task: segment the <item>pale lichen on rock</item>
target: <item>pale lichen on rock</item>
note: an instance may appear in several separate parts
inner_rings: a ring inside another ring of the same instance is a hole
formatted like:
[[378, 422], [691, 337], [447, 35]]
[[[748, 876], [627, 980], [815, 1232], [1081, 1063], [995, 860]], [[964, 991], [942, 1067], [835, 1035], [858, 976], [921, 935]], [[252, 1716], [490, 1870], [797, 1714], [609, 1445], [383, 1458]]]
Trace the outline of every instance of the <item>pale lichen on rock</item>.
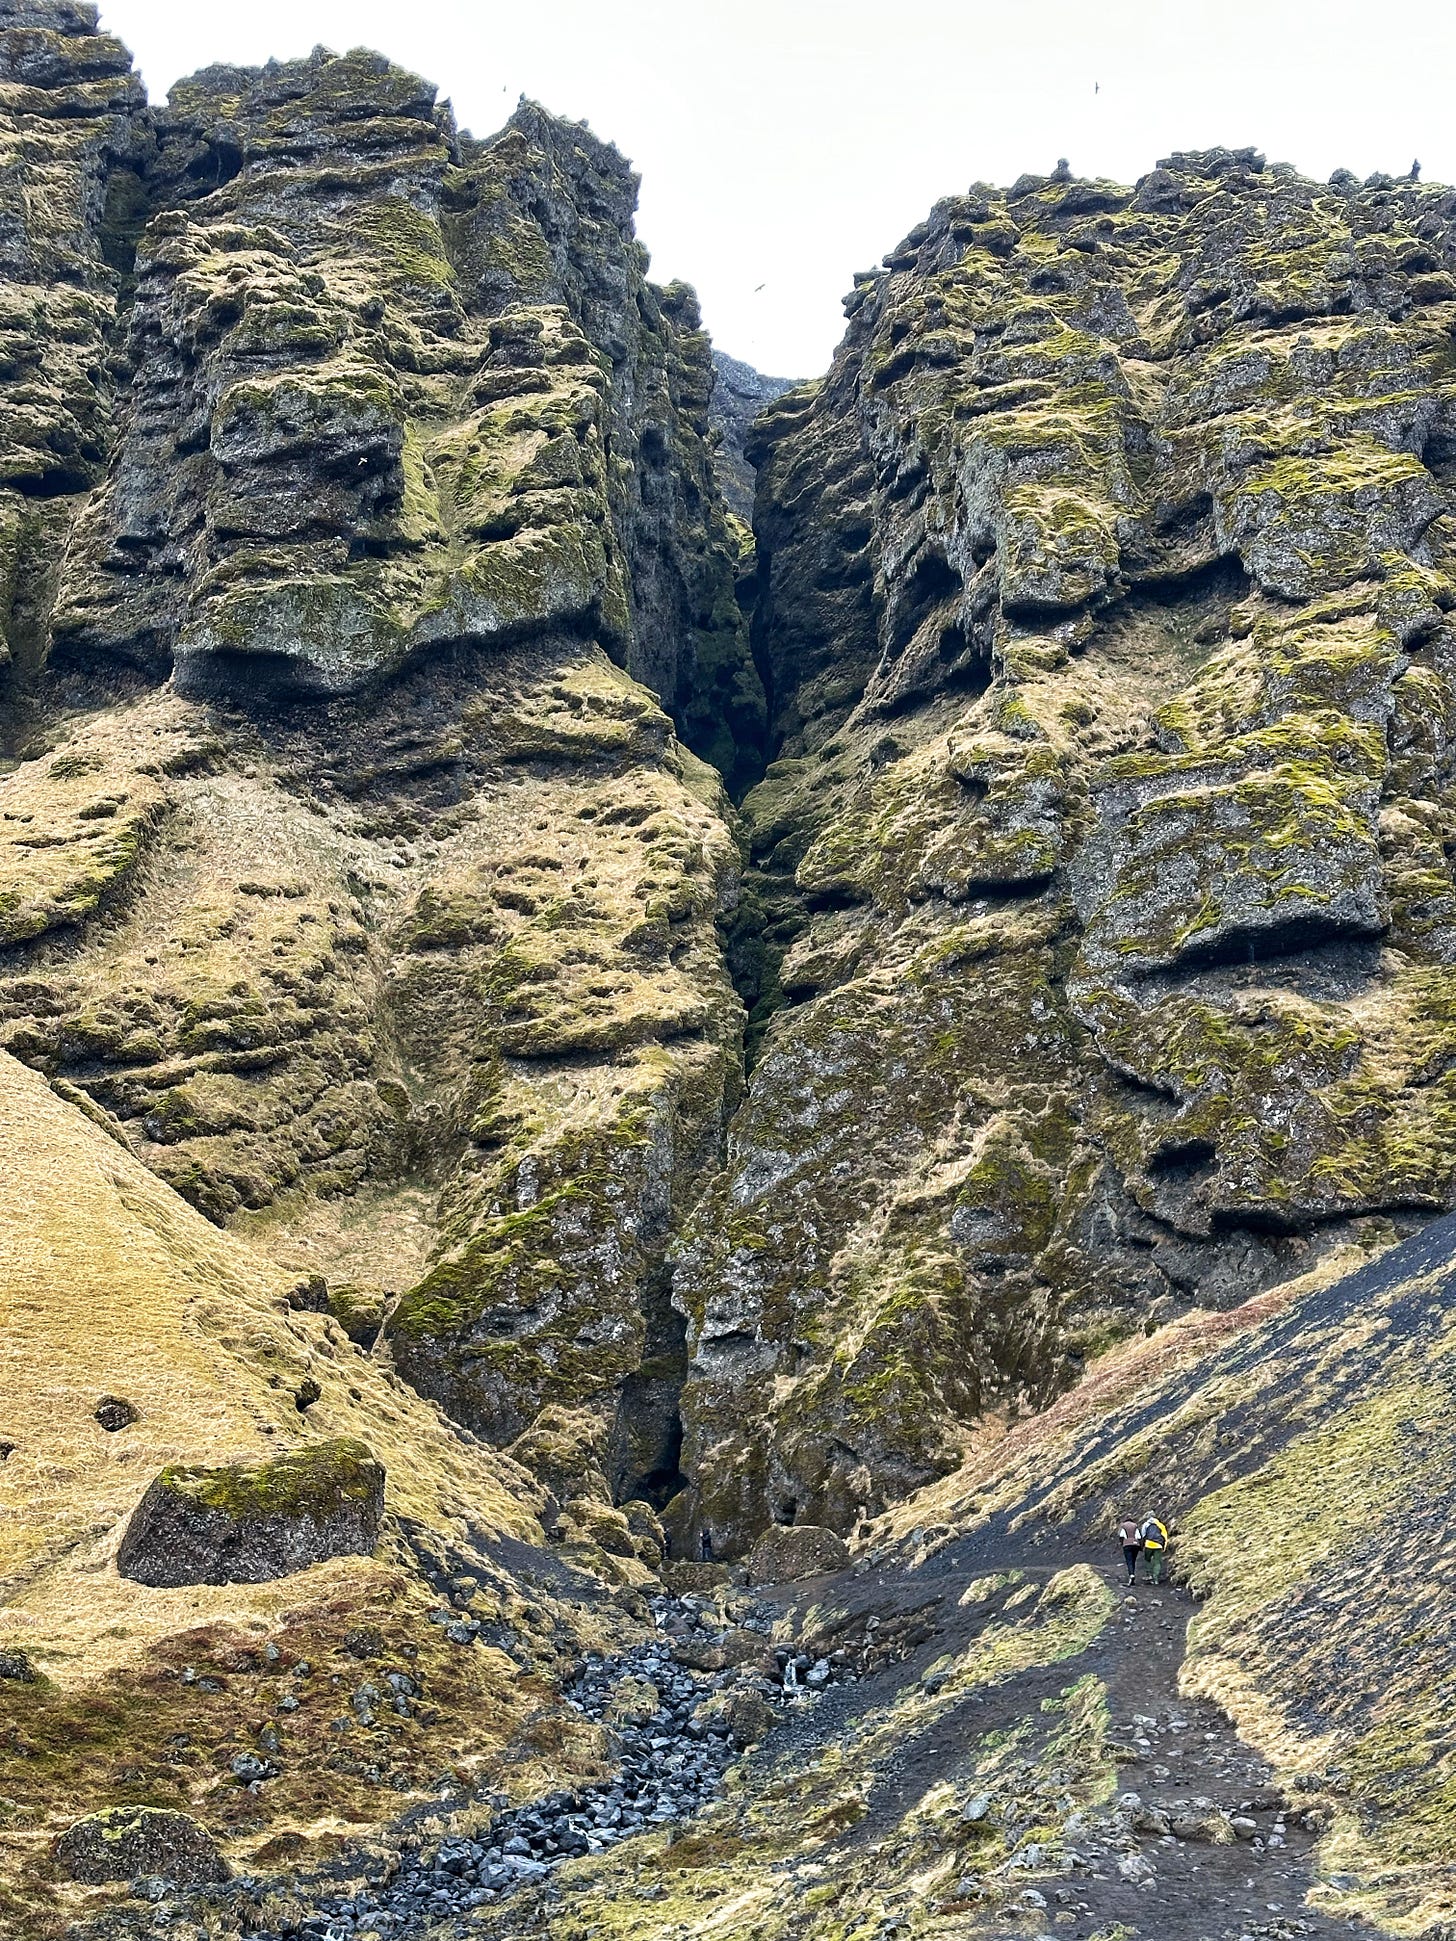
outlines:
[[[0, 1918], [145, 1874], [313, 1863], [433, 1798], [594, 1786], [673, 1698], [687, 1739], [743, 1749], [764, 1737], [799, 1659], [728, 1610], [737, 1586], [802, 1580], [814, 1691], [847, 1659], [894, 1669], [888, 1644], [833, 1645], [843, 1587], [894, 1554], [911, 1590], [953, 1540], [991, 1547], [1077, 1516], [1091, 1533], [1117, 1477], [1200, 1479], [1185, 1554], [1229, 1599], [1202, 1627], [1192, 1672], [1284, 1757], [1304, 1727], [1259, 1710], [1316, 1622], [1294, 1591], [1277, 1610], [1241, 1568], [1213, 1408], [1258, 1341], [1299, 1361], [1297, 1401], [1261, 1374], [1248, 1409], [1298, 1428], [1300, 1476], [1335, 1463], [1341, 1515], [1384, 1516], [1393, 1498], [1349, 1477], [1369, 1456], [1408, 1476], [1395, 1410], [1430, 1401], [1380, 1330], [1439, 1341], [1416, 1293], [1374, 1308], [1357, 1356], [1328, 1266], [1411, 1231], [1456, 1198], [1456, 506], [1456, 195], [1415, 181], [1315, 184], [1246, 150], [1175, 154], [1131, 187], [1055, 174], [948, 198], [850, 294], [846, 339], [822, 381], [783, 388], [713, 358], [692, 291], [648, 281], [629, 164], [589, 130], [524, 101], [494, 136], [464, 135], [432, 86], [366, 51], [200, 73], [149, 108], [123, 48], [70, 0], [0, 0], [0, 1136], [5, 1144], [0, 1707], [27, 1785], [0, 1788], [0, 1836], [20, 1858]], [[802, 1847], [832, 1876], [805, 1892], [891, 1933], [886, 1891], [1000, 1918], [992, 1870], [1024, 1866], [1113, 1781], [1101, 1677], [1069, 1668], [1110, 1636], [1111, 1592], [1082, 1558], [1034, 1576], [988, 1564], [956, 1606], [969, 1630], [844, 1731], [824, 1774], [768, 1760], [713, 1827], [661, 1849], [725, 1933], [789, 1934], [779, 1864]], [[830, 1843], [890, 1808], [873, 1790], [900, 1743], [1022, 1678], [1040, 1709], [977, 1742], [977, 1812], [927, 1791], [882, 1864]], [[616, 1652], [667, 1582], [737, 1649], [687, 1635], [592, 1721], [560, 1702], [582, 1652]], [[1387, 1737], [1343, 1717], [1363, 1813], [1393, 1798]], [[1327, 1427], [1324, 1356], [1336, 1336], [1373, 1387], [1368, 1413]], [[674, 1933], [692, 1892], [652, 1915], [603, 1873], [602, 1932]], [[1036, 1763], [1063, 1774], [1040, 1842], [1019, 1821]], [[1372, 1849], [1424, 1868], [1435, 1847], [1397, 1815]], [[695, 1711], [668, 1683], [710, 1659], [725, 1685]], [[1332, 1513], [1309, 1536], [1321, 1568], [1350, 1569]], [[1388, 1613], [1351, 1627], [1367, 1666], [1389, 1651]], [[1296, 1351], [1272, 1320], [1280, 1282], [1310, 1331]], [[945, 1619], [889, 1623], [906, 1659]], [[116, 1801], [75, 1825], [102, 1770]]]

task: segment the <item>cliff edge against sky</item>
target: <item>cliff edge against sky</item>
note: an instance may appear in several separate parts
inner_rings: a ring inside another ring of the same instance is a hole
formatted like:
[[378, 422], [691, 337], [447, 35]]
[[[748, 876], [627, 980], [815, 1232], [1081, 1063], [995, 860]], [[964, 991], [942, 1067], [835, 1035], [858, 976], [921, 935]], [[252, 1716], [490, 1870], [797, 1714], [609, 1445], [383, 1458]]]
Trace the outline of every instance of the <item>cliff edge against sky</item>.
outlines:
[[[1107, 1868], [1176, 1833], [1118, 1807], [1127, 1618], [1096, 1569], [1129, 1494], [1167, 1508], [1203, 1606], [1157, 1675], [1256, 1760], [1315, 1918], [1435, 1936], [1450, 1913], [1444, 1522], [1425, 1533], [1423, 1603], [1356, 1592], [1370, 1530], [1447, 1497], [1443, 1215], [1456, 1199], [1456, 193], [1406, 180], [1310, 182], [1248, 150], [1173, 155], [1131, 188], [1057, 173], [949, 197], [846, 298], [847, 335], [824, 379], [787, 388], [713, 354], [689, 289], [648, 280], [630, 167], [593, 133], [525, 101], [493, 137], [462, 135], [432, 88], [369, 52], [195, 75], [156, 108], [88, 6], [0, 1], [0, 1129], [8, 1190], [0, 1202], [0, 1915], [26, 1936], [140, 1934], [154, 1904], [66, 1832], [97, 1808], [188, 1814], [204, 1845], [170, 1932], [306, 1932], [310, 1869], [367, 1867], [531, 1801], [606, 1786], [642, 1731], [739, 1750], [789, 1712], [699, 1829], [686, 1804], [613, 1832], [442, 1868], [467, 1885], [374, 1931], [619, 1933], [1004, 1935], [1100, 1839]], [[582, 1665], [627, 1666], [664, 1627], [737, 1724], [665, 1688], [583, 1712]], [[1313, 1502], [1294, 1585], [1248, 1573], [1238, 1518], [1276, 1548]], [[806, 1640], [840, 1695], [786, 1697], [784, 1665]], [[814, 1590], [752, 1597], [747, 1582], [815, 1567]]]

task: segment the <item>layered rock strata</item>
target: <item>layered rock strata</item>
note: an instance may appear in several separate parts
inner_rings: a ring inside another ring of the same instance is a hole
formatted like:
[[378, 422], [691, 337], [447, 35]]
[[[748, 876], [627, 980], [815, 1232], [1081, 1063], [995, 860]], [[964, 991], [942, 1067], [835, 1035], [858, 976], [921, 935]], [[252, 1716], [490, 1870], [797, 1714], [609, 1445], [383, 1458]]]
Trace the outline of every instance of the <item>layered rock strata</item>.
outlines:
[[[462, 137], [430, 87], [370, 54], [204, 73], [148, 112], [121, 50], [78, 8], [8, 15], [14, 126], [31, 181], [24, 273], [91, 319], [84, 410], [37, 426], [33, 470], [13, 474], [17, 522], [49, 537], [15, 561], [9, 706], [20, 762], [5, 787], [0, 1034], [9, 1048], [100, 1109], [150, 1165], [212, 1219], [241, 1221], [304, 1279], [322, 1265], [344, 1324], [367, 1343], [386, 1317], [396, 1363], [473, 1429], [511, 1443], [547, 1414], [529, 1457], [589, 1449], [575, 1530], [658, 1555], [612, 1511], [611, 1496], [672, 1485], [683, 1326], [668, 1301], [662, 1254], [716, 1149], [738, 1083], [740, 1014], [715, 933], [738, 871], [721, 781], [679, 741], [672, 723], [731, 779], [758, 763], [764, 706], [733, 591], [738, 552], [713, 483], [708, 416], [713, 371], [690, 291], [650, 286], [631, 226], [636, 180], [614, 149], [525, 103], [490, 142]], [[23, 398], [74, 393], [64, 360]], [[50, 325], [31, 307], [27, 355], [38, 369]]]
[[1286, 1278], [1363, 1219], [1410, 1221], [1451, 1204], [1455, 1162], [1451, 729], [1455, 692], [1456, 196], [1409, 182], [1310, 182], [1247, 151], [1174, 156], [1132, 188], [1052, 176], [946, 199], [847, 299], [848, 333], [825, 380], [783, 397], [758, 424], [756, 641], [778, 757], [743, 809], [754, 860], [734, 949], [761, 1046], [723, 1174], [693, 1213], [676, 1289], [691, 1318], [684, 1465], [697, 1490], [674, 1508], [679, 1527], [735, 1550], [773, 1518], [842, 1528], [953, 1463], [978, 1415], [1044, 1403], [1109, 1339]]

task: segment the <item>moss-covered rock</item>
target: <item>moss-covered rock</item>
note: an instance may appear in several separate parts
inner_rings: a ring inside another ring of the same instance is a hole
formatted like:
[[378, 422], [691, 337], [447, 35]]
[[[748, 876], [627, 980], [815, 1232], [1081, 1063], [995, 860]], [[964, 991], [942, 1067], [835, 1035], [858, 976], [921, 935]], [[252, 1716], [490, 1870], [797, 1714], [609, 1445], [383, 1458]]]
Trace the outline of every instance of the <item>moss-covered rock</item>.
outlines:
[[371, 1555], [378, 1540], [384, 1504], [385, 1472], [366, 1446], [355, 1439], [335, 1438], [312, 1443], [259, 1465], [167, 1467], [151, 1483], [126, 1528], [116, 1562], [121, 1575], [141, 1583], [170, 1587], [190, 1584], [255, 1583], [285, 1576], [338, 1555]]
[[231, 1872], [210, 1835], [187, 1815], [167, 1808], [121, 1806], [87, 1816], [70, 1827], [56, 1843], [56, 1858], [69, 1877], [90, 1886], [154, 1875], [185, 1886], [226, 1880]]
[[721, 1181], [701, 1203], [678, 1254], [675, 1295], [690, 1319], [684, 1465], [693, 1489], [669, 1518], [688, 1550], [706, 1527], [718, 1554], [746, 1551], [770, 1518], [841, 1529], [944, 1470], [988, 1413], [1040, 1404], [1079, 1375], [1087, 1352], [1199, 1302], [1220, 1307], [1298, 1269], [1373, 1212], [1404, 1220], [1450, 1204], [1453, 1153], [1441, 1077], [1452, 947], [1447, 712], [1456, 660], [1447, 493], [1455, 408], [1444, 278], [1456, 253], [1449, 192], [1412, 183], [1325, 188], [1243, 151], [1175, 155], [1131, 190], [1046, 177], [947, 199], [846, 300], [847, 334], [823, 383], [781, 396], [756, 424], [757, 654], [769, 677], [778, 758], [742, 807], [751, 854], [735, 947], [756, 1059]]
[[155, 123], [130, 320], [135, 379], [107, 479], [81, 522], [55, 610], [54, 634], [63, 655], [174, 662], [179, 686], [194, 693], [352, 693], [423, 652], [561, 627], [598, 629], [618, 659], [662, 696], [688, 741], [743, 781], [759, 763], [764, 700], [735, 597], [737, 549], [710, 474], [711, 361], [690, 290], [651, 288], [631, 228], [636, 181], [615, 149], [525, 103], [492, 141], [462, 138], [431, 87], [380, 58], [316, 54], [264, 70], [212, 69], [179, 85]]
[[760, 1537], [750, 1555], [748, 1567], [752, 1582], [763, 1584], [777, 1584], [814, 1576], [831, 1574], [849, 1563], [849, 1553], [843, 1542], [833, 1531], [807, 1523], [791, 1525], [774, 1525]]

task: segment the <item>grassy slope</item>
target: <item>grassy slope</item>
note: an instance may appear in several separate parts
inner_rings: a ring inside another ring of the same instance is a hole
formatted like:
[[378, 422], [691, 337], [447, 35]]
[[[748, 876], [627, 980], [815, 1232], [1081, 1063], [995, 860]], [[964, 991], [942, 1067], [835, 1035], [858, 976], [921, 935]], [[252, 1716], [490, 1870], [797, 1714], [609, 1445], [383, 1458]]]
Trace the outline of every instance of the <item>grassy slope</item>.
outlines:
[[[560, 1733], [550, 1744], [515, 1739], [549, 1688], [499, 1651], [451, 1647], [425, 1615], [438, 1602], [419, 1557], [473, 1558], [484, 1587], [475, 1607], [517, 1633], [523, 1658], [548, 1674], [558, 1640], [584, 1619], [535, 1586], [527, 1597], [500, 1559], [530, 1557], [510, 1540], [541, 1541], [530, 1479], [499, 1454], [456, 1435], [434, 1409], [348, 1343], [329, 1317], [288, 1311], [279, 1272], [204, 1220], [35, 1074], [0, 1053], [0, 1386], [3, 1436], [15, 1449], [0, 1466], [0, 1648], [26, 1650], [42, 1676], [34, 1685], [0, 1682], [0, 1927], [41, 1936], [109, 1892], [62, 1887], [48, 1861], [51, 1836], [81, 1812], [119, 1800], [183, 1806], [227, 1840], [232, 1859], [262, 1865], [328, 1852], [438, 1788], [442, 1772], [471, 1782], [485, 1773], [528, 1791], [551, 1780], [554, 1760], [592, 1765], [601, 1748]], [[273, 1584], [154, 1590], [119, 1578], [114, 1553], [129, 1512], [163, 1463], [247, 1459], [339, 1433], [363, 1437], [388, 1469], [386, 1528], [375, 1559], [341, 1558]], [[357, 1686], [392, 1665], [408, 1667], [426, 1695], [414, 1716], [364, 1728], [350, 1709]], [[281, 1738], [281, 1776], [255, 1797], [231, 1780], [228, 1762], [271, 1719]], [[109, 1435], [92, 1418], [99, 1397], [119, 1393], [140, 1411], [133, 1426]], [[305, 1416], [295, 1407], [294, 1390], [310, 1375], [323, 1393]], [[372, 1655], [344, 1647], [345, 1636], [371, 1626], [380, 1634]], [[208, 1693], [180, 1678], [189, 1664], [214, 1683]], [[298, 1711], [277, 1713], [284, 1689], [300, 1696]], [[593, 1635], [624, 1619], [607, 1605]]]
[[[1037, 1919], [1015, 1903], [1024, 1886], [1060, 1887], [1062, 1850], [1085, 1844], [1077, 1817], [1106, 1813], [1123, 1785], [1108, 1737], [1109, 1708], [1137, 1709], [1144, 1643], [1110, 1588], [1118, 1515], [1157, 1507], [1177, 1529], [1177, 1569], [1200, 1593], [1184, 1648], [1177, 1638], [1186, 1604], [1168, 1602], [1170, 1664], [1185, 1696], [1225, 1711], [1284, 1792], [1325, 1817], [1323, 1840], [1300, 1866], [1321, 1935], [1353, 1916], [1353, 1932], [1437, 1935], [1451, 1917], [1455, 1825], [1450, 1737], [1456, 1718], [1456, 1634], [1449, 1510], [1456, 1437], [1446, 1300], [1456, 1219], [1368, 1262], [1352, 1248], [1321, 1270], [1222, 1314], [1198, 1315], [1115, 1351], [1052, 1409], [990, 1438], [961, 1470], [880, 1521], [852, 1572], [797, 1589], [782, 1632], [838, 1645], [901, 1634], [886, 1671], [824, 1700], [741, 1769], [726, 1798], [683, 1835], [662, 1834], [565, 1873], [569, 1891], [540, 1918], [554, 1941], [609, 1935], [724, 1941], [857, 1941], [895, 1918], [914, 1936], [987, 1941]], [[1197, 1907], [1158, 1899], [1154, 1932], [1201, 1933]], [[960, 1808], [979, 1791], [996, 1801], [994, 1815], [967, 1823]], [[519, 1931], [518, 1910], [490, 1933]]]
[[1105, 1544], [1121, 1511], [1156, 1507], [1178, 1530], [1177, 1567], [1206, 1598], [1190, 1627], [1183, 1688], [1219, 1702], [1285, 1781], [1332, 1793], [1339, 1806], [1323, 1855], [1329, 1898], [1415, 1933], [1456, 1907], [1456, 1547], [1450, 1528], [1456, 1409], [1450, 1354], [1456, 1340], [1450, 1309], [1456, 1222], [1446, 1220], [1342, 1278], [1295, 1281], [1224, 1315], [1193, 1318], [1113, 1356], [1048, 1415], [1014, 1428], [998, 1448], [895, 1514], [894, 1536], [924, 1552], [977, 1536], [1060, 1550]]

